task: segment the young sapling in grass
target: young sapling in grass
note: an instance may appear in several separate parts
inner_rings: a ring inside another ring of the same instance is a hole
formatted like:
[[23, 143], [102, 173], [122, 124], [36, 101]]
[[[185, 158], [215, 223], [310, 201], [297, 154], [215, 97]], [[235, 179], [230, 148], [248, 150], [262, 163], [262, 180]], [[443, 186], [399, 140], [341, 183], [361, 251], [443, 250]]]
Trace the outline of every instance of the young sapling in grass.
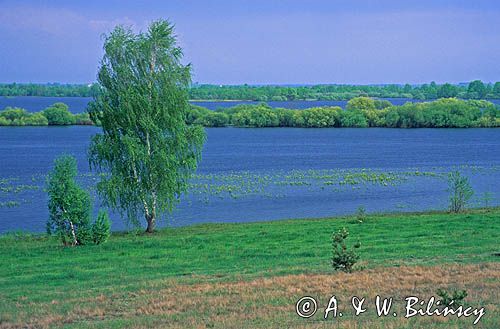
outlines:
[[346, 240], [350, 234], [346, 228], [342, 228], [336, 232], [332, 236], [332, 245], [333, 249], [332, 266], [336, 270], [343, 271], [349, 273], [353, 271], [353, 267], [360, 257], [355, 250], [361, 246], [359, 240], [352, 248], [348, 248], [346, 244]]

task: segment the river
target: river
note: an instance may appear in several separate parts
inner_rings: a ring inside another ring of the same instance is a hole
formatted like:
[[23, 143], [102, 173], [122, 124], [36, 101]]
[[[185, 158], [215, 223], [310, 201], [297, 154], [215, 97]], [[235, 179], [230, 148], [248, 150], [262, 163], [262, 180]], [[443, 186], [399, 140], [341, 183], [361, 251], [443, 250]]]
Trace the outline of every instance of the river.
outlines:
[[[317, 129], [283, 128], [206, 128], [208, 138], [203, 151], [203, 157], [189, 193], [184, 196], [174, 213], [159, 224], [176, 226], [210, 222], [236, 222], [331, 216], [354, 213], [361, 206], [369, 212], [413, 211], [437, 209], [446, 209], [448, 197], [446, 174], [452, 170], [459, 170], [469, 177], [476, 193], [471, 206], [499, 204], [500, 190], [500, 129], [403, 129], [371, 128], [367, 129], [343, 128]], [[85, 126], [62, 127], [0, 127], [0, 232], [21, 231], [43, 232], [48, 214], [46, 194], [44, 190], [45, 180], [55, 158], [63, 153], [76, 156], [81, 175], [78, 180], [92, 191], [98, 178], [89, 171], [86, 154], [90, 137], [100, 131], [99, 127]], [[129, 228], [119, 215], [112, 213], [113, 230]], [[93, 193], [97, 210], [99, 198]]]

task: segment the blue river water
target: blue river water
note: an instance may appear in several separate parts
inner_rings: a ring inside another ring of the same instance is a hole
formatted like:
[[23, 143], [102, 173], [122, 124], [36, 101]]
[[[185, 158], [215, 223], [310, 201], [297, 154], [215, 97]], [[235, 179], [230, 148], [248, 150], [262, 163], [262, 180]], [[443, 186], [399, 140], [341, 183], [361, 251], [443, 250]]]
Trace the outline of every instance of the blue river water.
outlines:
[[[208, 139], [203, 151], [203, 158], [188, 194], [184, 195], [175, 212], [160, 221], [160, 225], [187, 225], [209, 222], [236, 222], [318, 217], [353, 214], [360, 205], [368, 212], [383, 212], [446, 209], [448, 200], [446, 174], [452, 170], [459, 170], [470, 178], [475, 194], [470, 206], [499, 205], [500, 191], [500, 129], [388, 129], [380, 128], [358, 129], [338, 128], [322, 129], [277, 128], [207, 128]], [[85, 126], [65, 127], [0, 127], [0, 233], [12, 231], [44, 231], [48, 215], [46, 194], [44, 190], [46, 175], [52, 167], [53, 159], [62, 154], [72, 154], [77, 158], [80, 174], [79, 181], [93, 193], [96, 211], [101, 202], [93, 191], [98, 178], [89, 170], [86, 153], [90, 137], [100, 131], [99, 127]], [[112, 213], [113, 229], [120, 230], [132, 227], [116, 213]]]

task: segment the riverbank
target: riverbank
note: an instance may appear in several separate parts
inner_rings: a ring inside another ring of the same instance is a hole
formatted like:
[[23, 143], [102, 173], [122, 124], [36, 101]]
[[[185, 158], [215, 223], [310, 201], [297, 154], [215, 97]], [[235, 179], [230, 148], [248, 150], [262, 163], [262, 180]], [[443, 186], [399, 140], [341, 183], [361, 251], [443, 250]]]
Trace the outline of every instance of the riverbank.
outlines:
[[[471, 326], [473, 319], [435, 318], [405, 319], [401, 317], [380, 320], [373, 312], [356, 318], [348, 311], [345, 317], [324, 322], [319, 313], [311, 320], [299, 319], [294, 311], [295, 302], [303, 295], [313, 295], [325, 303], [331, 294], [337, 294], [346, 305], [352, 295], [365, 296], [373, 299], [376, 293], [401, 299], [410, 294], [427, 298], [435, 294], [436, 289], [466, 289], [469, 294], [465, 302], [486, 307], [486, 314], [477, 327], [491, 328], [498, 322], [500, 274], [498, 241], [500, 237], [500, 207], [488, 210], [480, 209], [461, 214], [436, 213], [369, 215], [361, 223], [353, 217], [293, 220], [239, 224], [208, 224], [161, 230], [150, 236], [127, 233], [114, 234], [106, 244], [86, 247], [64, 248], [54, 239], [43, 236], [8, 235], [0, 237], [0, 300], [0, 328], [29, 326], [38, 327], [92, 328], [143, 327], [188, 328], [202, 327], [229, 328], [323, 327], [334, 322], [344, 327], [398, 327], [412, 324], [429, 328], [441, 328], [444, 320], [451, 327]], [[331, 233], [345, 226], [350, 232], [351, 243], [361, 242], [359, 270], [351, 275], [334, 273], [330, 267], [331, 247]]]
[[[255, 104], [240, 104], [230, 107], [223, 107], [212, 110], [205, 107], [192, 104], [185, 119], [188, 124], [195, 124], [207, 127], [284, 127], [315, 128], [330, 128], [334, 127], [357, 128], [377, 127], [382, 128], [483, 128], [500, 127], [500, 110], [497, 105], [487, 101], [467, 100], [452, 98], [444, 98], [430, 102], [418, 103], [406, 103], [402, 105], [393, 105], [390, 101], [361, 97], [350, 99], [346, 104], [345, 110], [338, 106], [331, 106], [311, 107], [299, 110], [277, 107], [272, 107], [265, 103]], [[40, 112], [29, 112], [23, 109], [8, 107], [0, 113], [0, 126], [88, 125], [99, 124], [99, 118], [91, 119], [88, 113], [72, 114], [66, 104], [58, 102]]]

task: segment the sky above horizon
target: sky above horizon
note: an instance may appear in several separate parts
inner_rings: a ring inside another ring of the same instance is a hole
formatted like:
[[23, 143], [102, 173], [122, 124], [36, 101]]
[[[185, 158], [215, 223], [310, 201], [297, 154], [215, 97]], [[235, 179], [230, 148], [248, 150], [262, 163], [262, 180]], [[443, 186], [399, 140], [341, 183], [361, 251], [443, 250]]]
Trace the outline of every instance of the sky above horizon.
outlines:
[[191, 0], [173, 1], [61, 1], [0, 1], [0, 82], [34, 82], [87, 83], [94, 82], [102, 52], [102, 36], [118, 24], [130, 25], [135, 31], [145, 30], [151, 21], [160, 18], [168, 19], [175, 24], [179, 44], [184, 50], [184, 62], [193, 64], [193, 82], [220, 84], [299, 84], [340, 83], [353, 84], [394, 83], [463, 82], [479, 79], [488, 82], [500, 81], [500, 1], [490, 0], [436, 0], [404, 1], [396, 0], [374, 1], [362, 0], [320, 1], [232, 0], [195, 1]]

